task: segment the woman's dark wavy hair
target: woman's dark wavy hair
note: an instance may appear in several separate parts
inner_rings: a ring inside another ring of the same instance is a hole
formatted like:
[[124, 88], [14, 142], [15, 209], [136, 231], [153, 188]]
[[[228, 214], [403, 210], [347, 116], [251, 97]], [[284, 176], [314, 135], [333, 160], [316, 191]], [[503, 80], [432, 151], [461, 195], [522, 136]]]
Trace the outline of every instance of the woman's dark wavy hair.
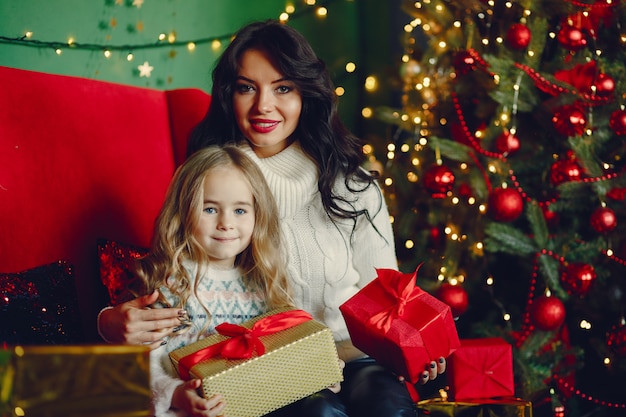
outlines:
[[356, 210], [351, 202], [333, 192], [333, 186], [340, 175], [345, 175], [346, 186], [353, 192], [363, 191], [374, 182], [374, 177], [360, 167], [364, 160], [361, 141], [348, 130], [338, 116], [337, 103], [334, 86], [324, 62], [319, 59], [304, 36], [294, 29], [276, 20], [250, 23], [241, 29], [219, 59], [213, 71], [212, 78], [213, 85], [211, 105], [206, 115], [192, 133], [187, 151], [188, 155], [204, 147], [217, 144], [240, 143], [246, 140], [239, 129], [234, 115], [232, 97], [239, 71], [239, 61], [242, 54], [250, 49], [261, 50], [269, 56], [279, 71], [296, 85], [302, 95], [302, 109], [298, 125], [293, 135], [303, 149], [317, 164], [319, 171], [318, 186], [326, 212], [332, 217], [356, 220], [357, 216], [364, 215], [369, 219], [371, 215], [365, 210]]

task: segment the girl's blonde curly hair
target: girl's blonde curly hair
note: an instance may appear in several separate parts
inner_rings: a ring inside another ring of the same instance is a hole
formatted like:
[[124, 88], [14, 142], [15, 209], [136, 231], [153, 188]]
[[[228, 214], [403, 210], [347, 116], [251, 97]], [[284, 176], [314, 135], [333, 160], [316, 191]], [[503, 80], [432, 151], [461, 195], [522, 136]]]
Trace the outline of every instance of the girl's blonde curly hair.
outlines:
[[[231, 166], [241, 171], [248, 182], [254, 199], [255, 222], [250, 245], [236, 257], [235, 266], [239, 268], [248, 287], [262, 292], [268, 309], [293, 305], [286, 269], [286, 256], [282, 242], [278, 211], [275, 201], [262, 173], [255, 163], [236, 147], [228, 145], [219, 147], [213, 146], [202, 149], [193, 154], [176, 171], [168, 189], [163, 206], [156, 220], [150, 253], [137, 261], [136, 268], [137, 281], [129, 289], [128, 297], [149, 294], [165, 284], [177, 301], [172, 307], [183, 307], [209, 263], [208, 255], [193, 234], [203, 210], [203, 184], [206, 177], [217, 167]], [[198, 265], [196, 276], [192, 277], [183, 265], [186, 260]]]

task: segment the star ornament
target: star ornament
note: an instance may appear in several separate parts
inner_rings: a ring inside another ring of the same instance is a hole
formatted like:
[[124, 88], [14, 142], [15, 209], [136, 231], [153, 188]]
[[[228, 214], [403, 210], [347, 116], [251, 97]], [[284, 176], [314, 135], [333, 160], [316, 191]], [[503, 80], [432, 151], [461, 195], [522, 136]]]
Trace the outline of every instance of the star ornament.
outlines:
[[139, 8], [143, 5], [144, 1], [145, 0], [133, 0], [132, 5], [138, 8]]
[[144, 63], [138, 66], [138, 69], [140, 73], [139, 76], [142, 77], [150, 77], [151, 73], [154, 68], [154, 67], [149, 65], [148, 61], [145, 61]]

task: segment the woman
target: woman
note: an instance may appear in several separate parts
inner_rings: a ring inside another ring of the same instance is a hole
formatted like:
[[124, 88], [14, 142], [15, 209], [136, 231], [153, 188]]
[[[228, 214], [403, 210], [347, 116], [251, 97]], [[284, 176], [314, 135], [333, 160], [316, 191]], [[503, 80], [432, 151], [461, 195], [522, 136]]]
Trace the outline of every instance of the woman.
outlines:
[[[198, 125], [190, 141], [189, 155], [206, 146], [234, 143], [247, 153], [261, 169], [278, 204], [282, 228], [289, 256], [287, 267], [297, 307], [306, 310], [333, 330], [340, 356], [346, 363], [344, 384], [340, 393], [346, 412], [352, 416], [396, 416], [415, 415], [415, 408], [405, 388], [394, 375], [385, 370], [353, 346], [338, 307], [376, 276], [375, 268], [397, 268], [392, 228], [384, 198], [374, 176], [362, 169], [363, 156], [360, 141], [348, 131], [338, 117], [336, 95], [326, 67], [300, 33], [278, 21], [255, 22], [241, 29], [221, 57], [213, 72], [212, 104], [204, 120]], [[150, 299], [146, 298], [103, 311], [99, 321], [100, 332], [106, 339], [126, 343], [157, 343], [177, 323], [176, 311], [161, 316], [141, 309]], [[445, 370], [445, 360], [436, 360], [424, 371], [422, 383], [432, 379]]]

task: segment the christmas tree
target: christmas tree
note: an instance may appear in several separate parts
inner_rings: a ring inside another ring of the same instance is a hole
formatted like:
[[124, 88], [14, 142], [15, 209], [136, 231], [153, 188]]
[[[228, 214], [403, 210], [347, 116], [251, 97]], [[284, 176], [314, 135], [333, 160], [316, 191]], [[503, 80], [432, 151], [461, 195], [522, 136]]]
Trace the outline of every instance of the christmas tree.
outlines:
[[624, 319], [626, 283], [626, 26], [626, 4], [619, 0], [413, 0], [402, 3], [408, 17], [402, 40], [405, 52], [399, 65], [397, 84], [401, 99], [397, 106], [376, 109], [375, 115], [391, 126], [389, 136], [366, 148], [373, 166], [377, 164], [395, 227], [397, 251], [401, 269], [408, 272], [422, 263], [417, 282], [421, 287], [438, 295], [451, 306], [462, 338], [501, 336], [513, 345], [516, 395], [537, 401], [536, 415], [541, 415], [539, 404], [549, 403], [549, 415], [590, 416], [626, 415], [626, 324]]

